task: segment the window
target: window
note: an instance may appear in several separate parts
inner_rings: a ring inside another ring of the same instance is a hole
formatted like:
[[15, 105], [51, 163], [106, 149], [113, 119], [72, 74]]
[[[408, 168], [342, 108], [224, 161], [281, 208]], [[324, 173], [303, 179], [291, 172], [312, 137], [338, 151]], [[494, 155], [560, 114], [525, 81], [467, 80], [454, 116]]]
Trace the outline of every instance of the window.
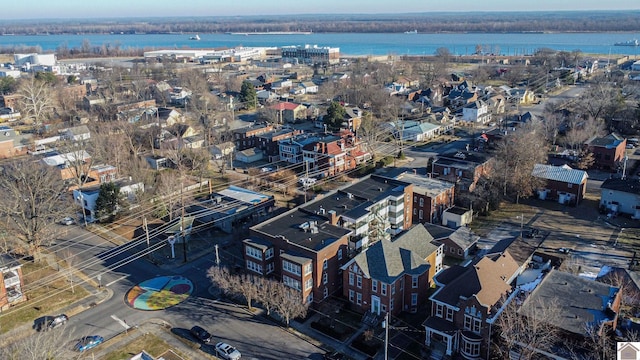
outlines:
[[327, 284], [328, 282], [328, 275], [325, 271], [325, 273], [323, 273], [323, 284]]
[[246, 255], [259, 260], [262, 260], [262, 252], [259, 250], [255, 248], [248, 246], [247, 247], [246, 245], [245, 250]]
[[283, 260], [282, 264], [283, 270], [297, 275], [301, 275], [301, 267], [297, 264], [292, 263], [286, 260]]
[[482, 320], [477, 318], [475, 318], [469, 315], [465, 315], [464, 322], [464, 329], [467, 330], [471, 331], [475, 333], [480, 333], [482, 326]]
[[422, 207], [424, 206], [424, 198], [420, 198], [419, 202], [419, 206]]
[[378, 281], [376, 280], [372, 280], [372, 292], [376, 293], [377, 291], [378, 285]]
[[247, 269], [260, 274], [263, 274], [262, 270], [262, 266], [250, 260], [246, 260], [246, 265]]
[[381, 304], [381, 311], [383, 312], [387, 312], [387, 309], [385, 304]]
[[313, 284], [313, 280], [314, 279], [310, 278], [305, 281], [305, 290], [308, 290], [312, 288]]
[[311, 274], [312, 272], [312, 264], [310, 263], [308, 264], [306, 264], [304, 268], [305, 270], [304, 274], [307, 275]]
[[381, 283], [380, 286], [381, 290], [381, 294], [384, 296], [387, 295], [387, 284], [383, 283]]
[[462, 250], [460, 249], [458, 249], [458, 255], [462, 255]]
[[414, 202], [417, 202], [417, 196], [414, 195]]
[[573, 184], [569, 183], [567, 185], [568, 188], [572, 188], [573, 186]]
[[444, 317], [443, 316], [443, 305], [441, 304], [436, 304], [436, 313], [435, 315], [440, 318]]
[[323, 293], [323, 297], [326, 298], [328, 297], [328, 289], [329, 288], [325, 287]]
[[413, 210], [413, 215], [416, 215], [417, 214], [417, 210], [415, 207]]
[[362, 288], [362, 276], [358, 275], [357, 278], [357, 286], [358, 288]]
[[418, 277], [417, 275], [413, 275], [412, 278], [412, 288], [417, 288], [418, 286]]
[[301, 285], [300, 281], [297, 280], [289, 277], [285, 275], [283, 275], [283, 282], [286, 286], [290, 287], [299, 291], [301, 290]]
[[357, 305], [361, 305], [362, 299], [362, 295], [361, 293], [357, 293], [356, 299], [356, 303]]
[[476, 342], [468, 342], [464, 340], [463, 339], [463, 343], [462, 352], [470, 356], [471, 357], [476, 357], [480, 356], [480, 343]]
[[313, 302], [313, 292], [311, 292], [308, 297], [308, 302], [309, 304]]
[[390, 310], [393, 311], [394, 309], [394, 299], [392, 299], [394, 298], [390, 299]]
[[391, 294], [394, 295], [395, 295], [396, 291], [396, 288], [395, 283], [393, 284], [391, 284]]
[[328, 267], [328, 261], [325, 259], [323, 263], [323, 268], [325, 271]]
[[418, 295], [417, 293], [412, 293], [411, 296], [411, 304], [412, 306], [416, 306], [417, 305]]
[[349, 285], [353, 286], [355, 282], [354, 279], [355, 278], [354, 274], [350, 272], [349, 275]]
[[273, 262], [271, 262], [267, 264], [267, 274], [269, 274], [273, 272], [275, 267], [275, 266]]
[[273, 248], [269, 248], [265, 253], [265, 259], [269, 259], [273, 258], [274, 254], [274, 250]]
[[353, 290], [349, 290], [349, 300], [352, 304], [354, 302], [355, 292]]
[[447, 307], [446, 312], [446, 320], [451, 321], [453, 321], [454, 313], [454, 309], [450, 307]]
[[338, 260], [342, 260], [343, 256], [343, 250], [341, 249], [338, 250], [338, 256], [337, 254]]
[[421, 208], [419, 211], [419, 219], [422, 220], [423, 218], [423, 211]]

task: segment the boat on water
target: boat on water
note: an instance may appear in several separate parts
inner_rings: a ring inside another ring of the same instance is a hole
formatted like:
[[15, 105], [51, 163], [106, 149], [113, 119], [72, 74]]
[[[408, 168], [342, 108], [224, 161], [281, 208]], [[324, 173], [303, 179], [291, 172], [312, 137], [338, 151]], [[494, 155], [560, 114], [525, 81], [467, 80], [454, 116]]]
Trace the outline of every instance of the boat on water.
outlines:
[[640, 41], [637, 39], [633, 39], [624, 42], [620, 42], [614, 43], [614, 46], [640, 46]]
[[195, 35], [189, 38], [191, 40], [200, 40], [200, 38], [198, 34]]
[[403, 33], [408, 34], [416, 34], [418, 33], [417, 29], [415, 29], [413, 30], [406, 31]]

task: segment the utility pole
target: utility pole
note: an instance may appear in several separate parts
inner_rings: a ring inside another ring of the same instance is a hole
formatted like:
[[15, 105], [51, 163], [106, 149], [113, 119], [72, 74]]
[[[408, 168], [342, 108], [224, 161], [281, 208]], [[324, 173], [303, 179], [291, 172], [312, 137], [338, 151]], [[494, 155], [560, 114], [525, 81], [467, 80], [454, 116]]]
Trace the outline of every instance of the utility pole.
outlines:
[[388, 311], [385, 315], [385, 319], [382, 324], [385, 329], [385, 343], [384, 360], [388, 360], [388, 350], [389, 332], [389, 325], [390, 327], [389, 320], [390, 316]]
[[143, 226], [145, 231], [146, 237], [147, 246], [149, 249], [150, 245], [150, 239], [149, 235], [148, 226], [147, 222], [146, 217], [143, 217]]
[[182, 207], [181, 221], [180, 230], [180, 236], [182, 236], [183, 248], [184, 259], [184, 263], [187, 263], [187, 246], [186, 241], [187, 241], [184, 228], [184, 218], [185, 214], [184, 205]]

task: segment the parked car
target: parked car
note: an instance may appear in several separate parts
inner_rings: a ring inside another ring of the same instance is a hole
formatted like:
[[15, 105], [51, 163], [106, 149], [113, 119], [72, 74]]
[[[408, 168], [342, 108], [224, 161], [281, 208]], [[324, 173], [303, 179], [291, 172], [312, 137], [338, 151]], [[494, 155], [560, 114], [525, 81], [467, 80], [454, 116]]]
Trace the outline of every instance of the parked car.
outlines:
[[530, 228], [532, 229], [528, 229], [525, 233], [524, 231], [524, 236], [528, 238], [534, 238], [538, 236], [539, 234], [539, 230], [535, 228]]
[[560, 248], [559, 247], [558, 252], [566, 254], [569, 254], [571, 250], [568, 248]]
[[234, 347], [228, 344], [223, 342], [218, 342], [215, 347], [216, 351], [216, 356], [221, 357], [225, 360], [239, 360], [241, 357], [241, 353]]
[[208, 343], [212, 340], [212, 336], [208, 331], [203, 328], [199, 326], [194, 326], [190, 329], [190, 333], [196, 338], [203, 343]]
[[303, 177], [298, 180], [298, 181], [300, 184], [306, 187], [313, 186], [316, 182], [317, 180], [314, 178]]
[[86, 336], [82, 338], [75, 344], [74, 349], [76, 351], [82, 352], [93, 348], [99, 345], [104, 342], [104, 338], [101, 336], [97, 335], [93, 335], [91, 336]]
[[63, 225], [71, 225], [75, 224], [75, 220], [71, 217], [65, 217], [59, 222]]
[[65, 314], [61, 314], [56, 316], [48, 322], [46, 329], [46, 330], [50, 330], [56, 328], [65, 324], [68, 320], [68, 316]]

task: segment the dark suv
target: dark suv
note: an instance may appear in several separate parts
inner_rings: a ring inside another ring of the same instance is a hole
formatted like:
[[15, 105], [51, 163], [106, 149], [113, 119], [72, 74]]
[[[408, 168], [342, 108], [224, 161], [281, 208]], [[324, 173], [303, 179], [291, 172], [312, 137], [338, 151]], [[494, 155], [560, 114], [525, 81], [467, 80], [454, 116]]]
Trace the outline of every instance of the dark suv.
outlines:
[[532, 228], [525, 231], [524, 236], [527, 238], [534, 238], [539, 236], [539, 230], [535, 228]]
[[68, 316], [64, 314], [61, 314], [54, 317], [49, 316], [45, 317], [43, 322], [40, 322], [37, 326], [36, 330], [41, 331], [46, 331], [51, 330], [64, 325], [68, 320]]
[[196, 338], [203, 343], [208, 343], [212, 340], [212, 335], [207, 331], [203, 328], [199, 326], [194, 326], [190, 329], [190, 333]]

